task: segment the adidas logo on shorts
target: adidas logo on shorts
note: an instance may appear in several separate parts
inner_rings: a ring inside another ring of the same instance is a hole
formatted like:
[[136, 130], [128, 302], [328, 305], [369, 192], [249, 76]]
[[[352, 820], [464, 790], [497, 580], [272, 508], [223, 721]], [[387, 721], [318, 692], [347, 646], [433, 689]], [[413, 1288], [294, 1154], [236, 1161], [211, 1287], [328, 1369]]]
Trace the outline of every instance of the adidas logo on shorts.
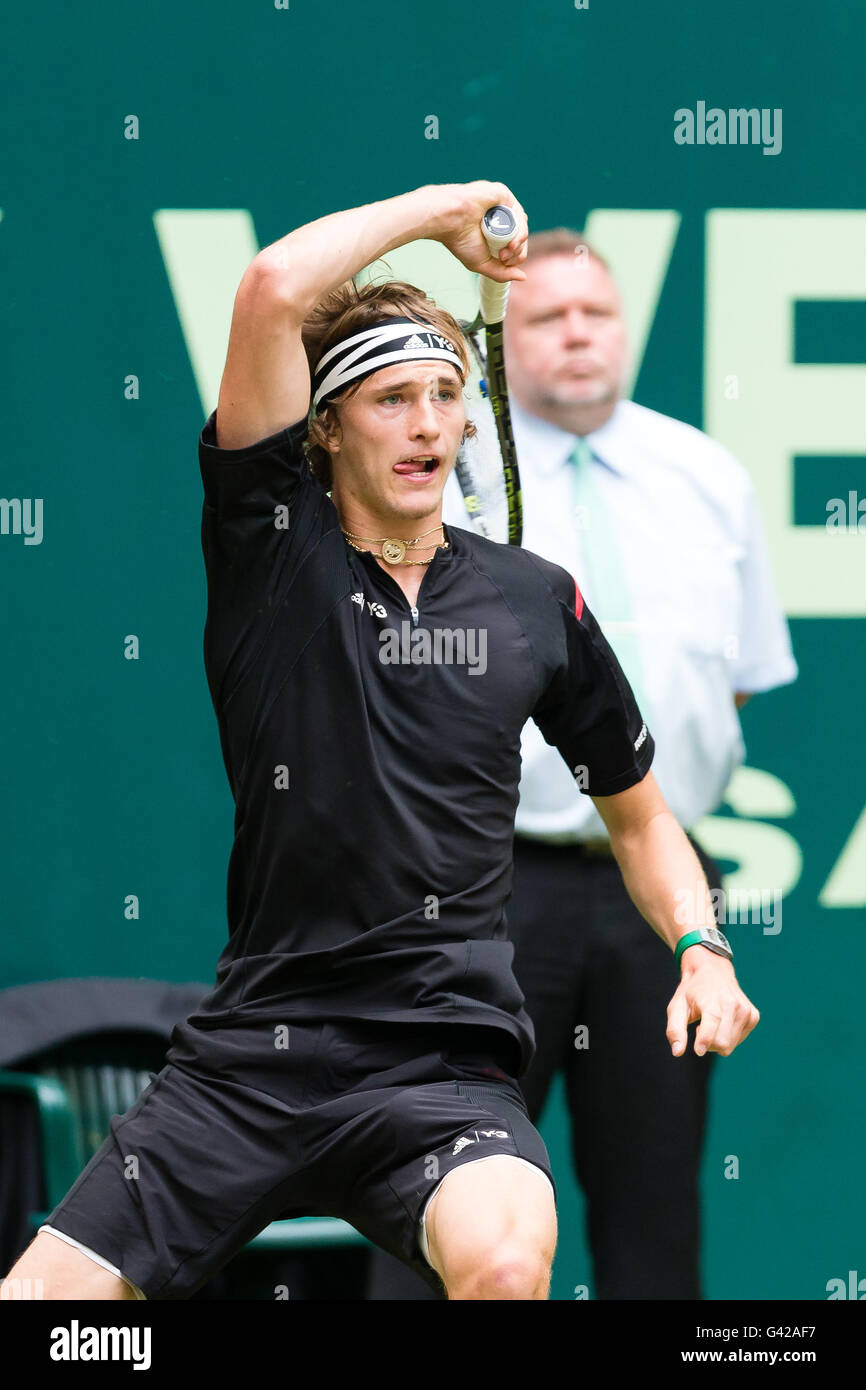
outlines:
[[456, 1155], [464, 1148], [469, 1145], [476, 1143], [478, 1140], [463, 1136], [456, 1143], [452, 1151], [452, 1155]]
[[463, 1136], [458, 1140], [452, 1150], [452, 1155], [456, 1155], [466, 1147], [477, 1142], [483, 1138], [496, 1138], [507, 1139], [509, 1136], [507, 1131], [500, 1129], [483, 1129], [473, 1131], [475, 1137]]

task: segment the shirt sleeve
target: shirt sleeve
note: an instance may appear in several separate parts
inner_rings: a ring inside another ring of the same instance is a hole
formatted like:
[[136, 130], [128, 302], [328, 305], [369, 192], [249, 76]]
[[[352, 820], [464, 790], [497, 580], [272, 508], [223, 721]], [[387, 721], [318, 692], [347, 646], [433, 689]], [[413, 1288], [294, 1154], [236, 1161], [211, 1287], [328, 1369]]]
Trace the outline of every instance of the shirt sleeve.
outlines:
[[221, 449], [216, 444], [216, 409], [204, 424], [199, 441], [199, 461], [204, 490], [204, 516], [208, 539], [219, 546], [227, 560], [238, 568], [251, 561], [260, 551], [270, 549], [274, 531], [278, 529], [279, 507], [290, 506], [294, 494], [311, 476], [303, 444], [309, 431], [306, 418], [264, 439], [239, 449]]
[[297, 517], [310, 490], [314, 489], [324, 498], [320, 485], [313, 479], [303, 445], [309, 429], [306, 418], [270, 436], [238, 450], [220, 449], [216, 443], [216, 410], [205, 423], [199, 441], [199, 461], [204, 490], [201, 539], [207, 578], [208, 606], [205, 634], [205, 661], [212, 694], [217, 705], [224, 703], [242, 675], [271, 617], [274, 596], [288, 565], [298, 527]]
[[591, 796], [609, 796], [627, 789], [642, 780], [652, 764], [655, 746], [627, 680], [612, 649], [582, 597], [574, 578], [560, 567], [544, 562], [553, 602], [558, 605], [558, 623], [554, 623], [553, 673], [532, 715], [546, 741], [557, 748], [582, 792]]
[[792, 651], [788, 625], [778, 599], [769, 560], [768, 550], [754, 488], [749, 485], [744, 502], [743, 558], [740, 563], [741, 605], [741, 625], [737, 653], [731, 664], [731, 681], [734, 692], [755, 693], [793, 682], [797, 677], [798, 669]]

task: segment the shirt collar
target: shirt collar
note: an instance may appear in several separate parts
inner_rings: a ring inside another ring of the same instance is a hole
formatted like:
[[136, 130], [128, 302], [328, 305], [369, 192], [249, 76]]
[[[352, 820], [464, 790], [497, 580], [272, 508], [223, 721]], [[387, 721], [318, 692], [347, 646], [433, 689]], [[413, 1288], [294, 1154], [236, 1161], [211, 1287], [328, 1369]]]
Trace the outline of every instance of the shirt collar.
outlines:
[[[534, 464], [540, 474], [549, 475], [566, 463], [574, 447], [576, 436], [558, 426], [527, 411], [512, 398], [510, 404], [519, 464], [521, 443], [532, 451]], [[597, 460], [615, 473], [625, 474], [627, 470], [628, 450], [623, 448], [623, 419], [628, 403], [620, 400], [608, 420], [598, 429], [584, 437]]]

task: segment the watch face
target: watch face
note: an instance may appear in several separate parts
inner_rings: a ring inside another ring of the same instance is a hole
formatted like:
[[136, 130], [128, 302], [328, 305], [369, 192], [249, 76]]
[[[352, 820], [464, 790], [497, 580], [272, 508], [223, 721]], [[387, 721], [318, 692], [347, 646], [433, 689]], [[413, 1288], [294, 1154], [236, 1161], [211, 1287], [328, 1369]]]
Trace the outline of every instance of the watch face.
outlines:
[[710, 949], [719, 954], [727, 955], [732, 957], [732, 949], [726, 937], [717, 928], [705, 928], [702, 932], [702, 943]]

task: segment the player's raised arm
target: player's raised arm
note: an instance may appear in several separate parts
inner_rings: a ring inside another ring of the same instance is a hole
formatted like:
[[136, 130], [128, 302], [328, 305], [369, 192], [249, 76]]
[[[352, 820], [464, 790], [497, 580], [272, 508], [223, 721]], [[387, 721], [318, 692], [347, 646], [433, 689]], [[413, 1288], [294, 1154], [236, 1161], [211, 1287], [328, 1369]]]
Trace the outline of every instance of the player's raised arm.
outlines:
[[[467, 184], [430, 185], [390, 199], [331, 214], [303, 226], [260, 251], [244, 274], [236, 296], [227, 358], [221, 384], [217, 412], [217, 442], [220, 448], [237, 449], [258, 441], [304, 418], [309, 407], [310, 375], [302, 340], [303, 321], [322, 298], [369, 264], [399, 246], [417, 239], [439, 239], [469, 268], [503, 281], [524, 277], [518, 265], [525, 257], [526, 232], [524, 211], [505, 185], [481, 180]], [[480, 232], [480, 219], [488, 207], [501, 201], [519, 210], [520, 232], [494, 261]]]

